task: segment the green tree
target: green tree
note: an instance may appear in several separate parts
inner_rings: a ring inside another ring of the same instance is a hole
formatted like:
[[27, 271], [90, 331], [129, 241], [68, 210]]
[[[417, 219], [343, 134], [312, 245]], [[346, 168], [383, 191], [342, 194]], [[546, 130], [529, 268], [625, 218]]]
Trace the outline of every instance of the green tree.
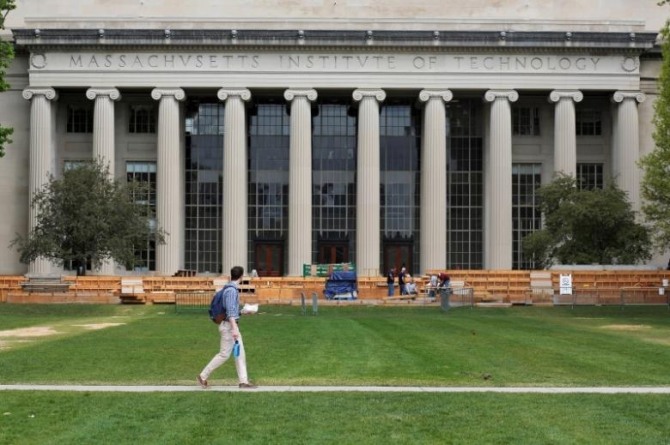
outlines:
[[[5, 80], [6, 71], [14, 57], [13, 43], [0, 39], [0, 93], [8, 90], [10, 86]], [[0, 0], [0, 29], [5, 29], [5, 19], [8, 13], [15, 8], [15, 0]], [[10, 137], [13, 132], [13, 128], [4, 127], [0, 125], [0, 157], [4, 157], [4, 149], [5, 145], [12, 142]]]
[[135, 265], [135, 246], [146, 245], [147, 239], [154, 239], [158, 243], [164, 243], [164, 231], [159, 228], [151, 229], [152, 216], [147, 202], [137, 202], [131, 197], [141, 195], [142, 184], [124, 182], [111, 179], [108, 169], [100, 161], [87, 163], [65, 170], [61, 179], [50, 178], [48, 183], [34, 195], [31, 205], [36, 212], [36, 225], [28, 236], [15, 238], [11, 244], [20, 254], [20, 260], [27, 264], [41, 256], [55, 263], [72, 261], [75, 266], [84, 266], [89, 260], [95, 268], [109, 258], [128, 266]]
[[670, 248], [670, 179], [670, 127], [670, 31], [668, 23], [661, 31], [663, 60], [659, 80], [659, 95], [655, 103], [655, 113], [654, 118], [655, 130], [653, 135], [656, 147], [653, 151], [640, 160], [640, 165], [644, 172], [641, 184], [641, 192], [643, 199], [642, 209], [648, 221], [653, 228], [655, 243], [659, 250]]
[[578, 188], [575, 180], [572, 176], [559, 175], [553, 182], [541, 187], [538, 191], [540, 198], [540, 206], [544, 219], [544, 228], [525, 237], [523, 241], [524, 252], [530, 260], [535, 262], [536, 267], [546, 267], [556, 262], [560, 264], [632, 264], [650, 258], [651, 242], [648, 229], [635, 221], [635, 213], [631, 208], [625, 193], [614, 184], [608, 184], [604, 189], [583, 190]]

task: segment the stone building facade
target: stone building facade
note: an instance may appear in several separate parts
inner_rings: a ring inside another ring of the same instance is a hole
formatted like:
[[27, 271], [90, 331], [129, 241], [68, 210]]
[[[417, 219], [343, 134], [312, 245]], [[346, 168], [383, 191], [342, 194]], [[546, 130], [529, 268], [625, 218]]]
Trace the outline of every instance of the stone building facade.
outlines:
[[[657, 37], [666, 10], [650, 2], [623, 0], [596, 2], [482, 1], [424, 1], [409, 5], [402, 1], [345, 0], [282, 2], [248, 0], [243, 2], [134, 0], [70, 2], [25, 0], [7, 17], [8, 38], [15, 39], [18, 54], [8, 74], [12, 89], [0, 96], [0, 121], [16, 130], [0, 166], [0, 242], [7, 246], [16, 233], [25, 234], [35, 222], [29, 204], [31, 194], [70, 165], [100, 157], [118, 177], [147, 182], [151, 191], [144, 200], [156, 210], [156, 222], [169, 233], [166, 244], [138, 246], [138, 263], [131, 271], [112, 263], [93, 273], [170, 275], [183, 268], [218, 274], [239, 263], [264, 275], [303, 275], [303, 264], [354, 262], [360, 274], [373, 276], [403, 264], [416, 274], [431, 269], [495, 269], [532, 268], [519, 249], [522, 237], [541, 226], [535, 192], [559, 171], [575, 176], [584, 187], [599, 187], [612, 178], [626, 191], [635, 209], [640, 209], [640, 172], [635, 161], [653, 148], [653, 107], [660, 64]], [[0, 259], [0, 274], [48, 274], [68, 268], [39, 260], [26, 267], [9, 248]]]

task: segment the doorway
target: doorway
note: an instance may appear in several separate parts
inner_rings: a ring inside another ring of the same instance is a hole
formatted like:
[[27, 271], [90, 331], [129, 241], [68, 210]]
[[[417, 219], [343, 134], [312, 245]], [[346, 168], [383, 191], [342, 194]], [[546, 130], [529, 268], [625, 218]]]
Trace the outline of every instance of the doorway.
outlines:
[[272, 277], [283, 277], [284, 249], [283, 241], [275, 242], [260, 241], [255, 243], [255, 268], [259, 276]]
[[317, 259], [319, 264], [345, 263], [349, 262], [349, 247], [348, 242], [337, 242], [330, 241], [326, 242], [319, 242], [318, 255]]
[[406, 268], [408, 273], [412, 273], [411, 269], [413, 262], [413, 242], [396, 242], [390, 241], [388, 242], [384, 242], [383, 253], [384, 257], [383, 266], [385, 275], [391, 268], [395, 268], [399, 272], [403, 264]]

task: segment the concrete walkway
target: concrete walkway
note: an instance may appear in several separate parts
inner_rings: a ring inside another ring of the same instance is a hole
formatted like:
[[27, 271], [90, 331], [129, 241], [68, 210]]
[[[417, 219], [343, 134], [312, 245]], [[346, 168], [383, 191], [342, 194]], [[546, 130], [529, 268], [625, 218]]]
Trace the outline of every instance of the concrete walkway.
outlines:
[[525, 394], [529, 393], [546, 394], [670, 394], [670, 387], [411, 387], [389, 386], [259, 386], [256, 390], [240, 389], [236, 386], [213, 386], [209, 389], [205, 390], [196, 385], [154, 386], [92, 385], [44, 385], [18, 384], [16, 385], [0, 385], [0, 391], [60, 391], [83, 392], [132, 392], [137, 393], [160, 392], [375, 392], [398, 393], [506, 393]]

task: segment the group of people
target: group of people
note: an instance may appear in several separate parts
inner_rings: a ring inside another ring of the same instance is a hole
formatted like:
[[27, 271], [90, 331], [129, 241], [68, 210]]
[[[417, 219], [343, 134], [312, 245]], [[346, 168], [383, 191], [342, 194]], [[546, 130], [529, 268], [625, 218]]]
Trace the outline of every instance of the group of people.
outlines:
[[[400, 295], [414, 295], [418, 294], [415, 281], [411, 275], [407, 272], [406, 267], [402, 266], [399, 273], [395, 268], [391, 268], [387, 274], [388, 296], [391, 297], [395, 295], [395, 282], [397, 276], [397, 279]], [[450, 285], [450, 278], [446, 273], [442, 272], [437, 275], [431, 275], [430, 280], [426, 287], [429, 298], [436, 298], [437, 292], [440, 289], [447, 289]]]

